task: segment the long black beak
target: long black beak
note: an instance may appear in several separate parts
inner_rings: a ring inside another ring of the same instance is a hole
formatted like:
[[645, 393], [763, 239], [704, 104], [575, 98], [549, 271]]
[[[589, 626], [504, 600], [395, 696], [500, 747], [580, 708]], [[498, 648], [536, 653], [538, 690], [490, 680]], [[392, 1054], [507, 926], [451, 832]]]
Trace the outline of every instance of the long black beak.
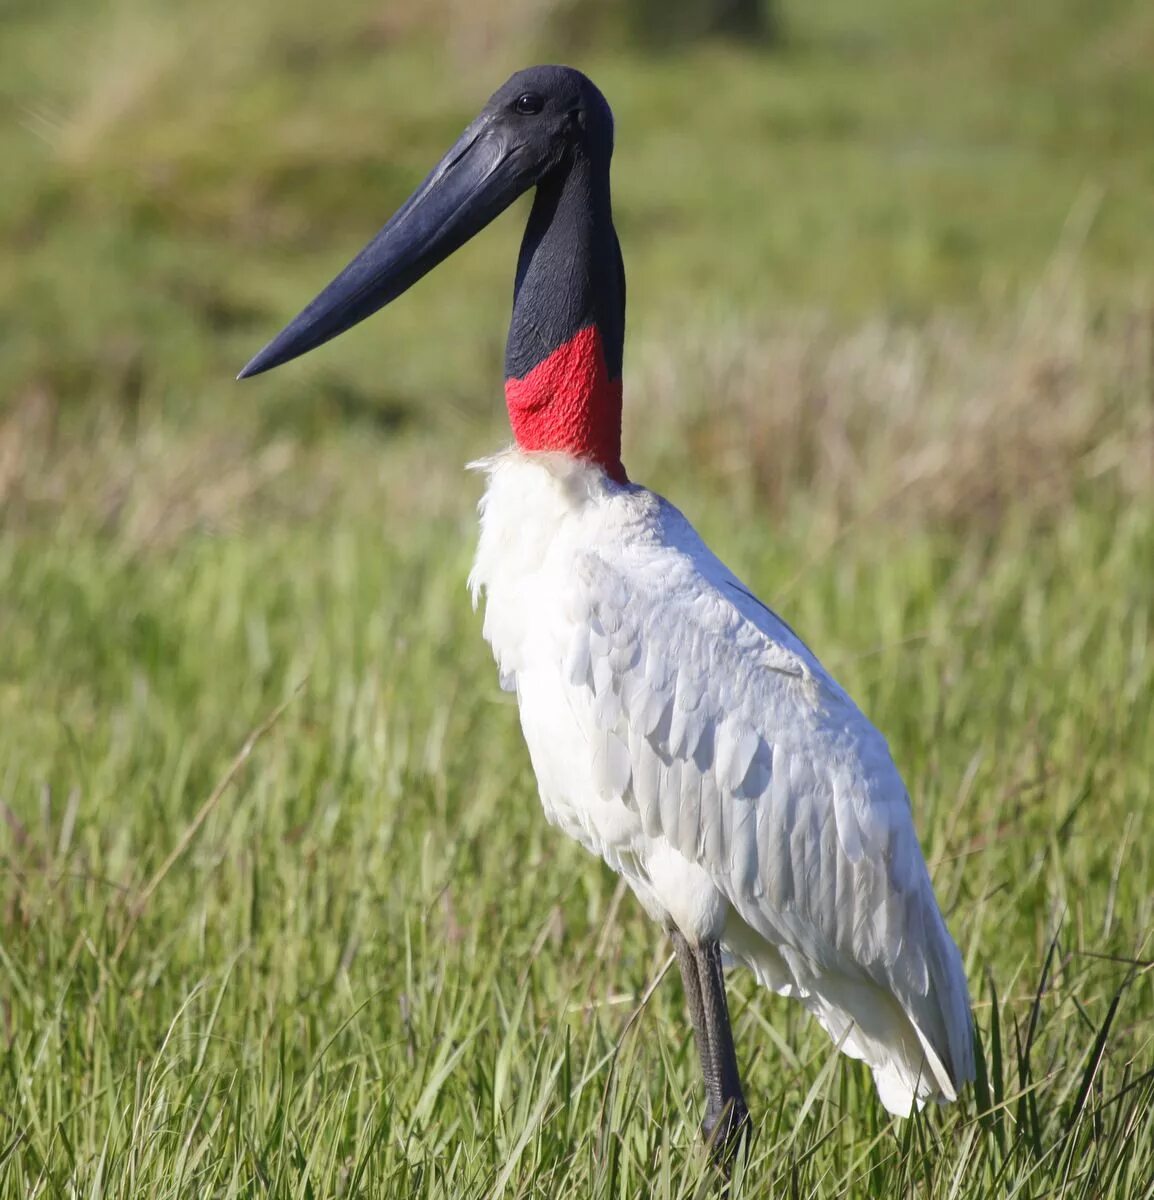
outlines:
[[487, 112], [474, 121], [421, 185], [372, 240], [321, 293], [245, 366], [237, 378], [255, 376], [312, 350], [355, 325], [403, 293], [490, 222], [536, 181], [541, 167], [522, 142], [511, 139], [508, 126]]

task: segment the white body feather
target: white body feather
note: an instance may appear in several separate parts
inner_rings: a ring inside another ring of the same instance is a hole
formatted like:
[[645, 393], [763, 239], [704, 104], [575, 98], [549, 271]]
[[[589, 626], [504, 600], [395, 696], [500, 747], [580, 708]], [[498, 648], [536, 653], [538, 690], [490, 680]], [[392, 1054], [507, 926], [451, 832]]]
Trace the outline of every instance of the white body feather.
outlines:
[[969, 999], [960, 956], [937, 906], [912, 822], [908, 795], [882, 738], [798, 637], [727, 570], [674, 507], [641, 487], [613, 483], [600, 469], [569, 457], [511, 450], [477, 465], [490, 477], [481, 510], [481, 536], [469, 587], [485, 599], [484, 632], [497, 661], [503, 686], [514, 689], [546, 816], [623, 875], [651, 916], [694, 941], [718, 938], [730, 956], [749, 965], [766, 987], [801, 1000], [845, 1053], [867, 1061], [886, 1109], [903, 1116], [929, 1099], [951, 1100], [974, 1071]]

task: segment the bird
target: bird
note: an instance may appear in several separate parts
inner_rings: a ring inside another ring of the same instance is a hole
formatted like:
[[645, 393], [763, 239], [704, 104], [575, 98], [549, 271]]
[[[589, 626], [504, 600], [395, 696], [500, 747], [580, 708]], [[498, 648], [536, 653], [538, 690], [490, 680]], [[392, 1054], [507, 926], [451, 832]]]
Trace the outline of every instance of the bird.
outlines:
[[468, 582], [504, 689], [513, 691], [545, 818], [616, 870], [673, 943], [704, 1083], [703, 1139], [724, 1166], [748, 1143], [752, 1125], [736, 1056], [723, 972], [732, 965], [747, 966], [764, 988], [799, 1001], [846, 1056], [866, 1062], [885, 1110], [902, 1118], [930, 1102], [952, 1102], [975, 1072], [971, 1007], [962, 959], [939, 908], [913, 822], [910, 798], [885, 740], [792, 628], [715, 556], [676, 506], [628, 477], [621, 456], [626, 279], [611, 206], [610, 170], [615, 130], [611, 108], [592, 80], [574, 68], [548, 65], [519, 70], [495, 93], [419, 187], [350, 263], [237, 376], [255, 376], [316, 348], [392, 302], [529, 190], [534, 192], [516, 268], [504, 371], [512, 445], [472, 465], [485, 476], [478, 546]]

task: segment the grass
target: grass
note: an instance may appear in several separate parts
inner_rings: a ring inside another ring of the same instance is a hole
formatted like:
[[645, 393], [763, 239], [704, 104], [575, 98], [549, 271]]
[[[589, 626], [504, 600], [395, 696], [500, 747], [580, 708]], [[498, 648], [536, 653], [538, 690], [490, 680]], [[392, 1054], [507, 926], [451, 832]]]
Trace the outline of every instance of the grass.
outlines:
[[[232, 385], [234, 370], [376, 227], [513, 61], [556, 57], [547, 5], [457, 12], [445, 46], [433, 17], [378, 4], [177, 5], [14, 3], [0, 45], [0, 148], [11, 167], [0, 187], [0, 503], [0, 1196], [705, 1196], [718, 1191], [700, 1148], [698, 1068], [667, 946], [609, 872], [543, 824], [514, 709], [500, 690], [465, 592], [477, 485], [459, 465], [508, 436], [493, 398], [504, 328], [488, 297], [506, 295], [519, 222], [509, 217], [372, 325], [266, 383]], [[885, 732], [909, 785], [936, 888], [967, 962], [982, 1050], [979, 1083], [956, 1105], [902, 1124], [887, 1119], [863, 1070], [839, 1058], [796, 1008], [731, 977], [736, 1036], [759, 1134], [732, 1196], [1145, 1197], [1154, 1194], [1154, 747], [1154, 366], [1148, 202], [1154, 171], [1148, 6], [1058, 4], [1033, 17], [995, 5], [848, 4], [786, 5], [787, 48], [769, 58], [711, 44], [651, 58], [596, 43], [577, 50], [618, 111], [617, 209], [631, 280], [626, 453], [633, 474], [675, 498], [727, 560], [807, 638]]]

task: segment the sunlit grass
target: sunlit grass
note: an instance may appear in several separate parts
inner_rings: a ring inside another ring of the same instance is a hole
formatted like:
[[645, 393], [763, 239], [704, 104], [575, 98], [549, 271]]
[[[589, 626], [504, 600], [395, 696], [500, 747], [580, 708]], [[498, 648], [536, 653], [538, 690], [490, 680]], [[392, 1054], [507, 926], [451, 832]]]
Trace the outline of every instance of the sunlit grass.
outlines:
[[[547, 4], [506, 44], [480, 4], [440, 39], [447, 13], [379, 3], [206, 5], [15, 3], [0, 42], [0, 97], [17, 119], [1, 126], [0, 399], [0, 1196], [707, 1196], [718, 1185], [697, 1142], [701, 1082], [669, 946], [609, 872], [544, 824], [511, 699], [501, 692], [465, 590], [478, 484], [460, 465], [508, 437], [498, 406], [502, 318], [519, 228], [514, 214], [366, 329], [267, 381], [236, 386], [234, 371], [382, 221], [506, 69], [526, 55], [554, 59]], [[712, 46], [642, 60], [618, 47], [573, 47], [618, 111], [617, 212], [631, 278], [625, 455], [632, 474], [671, 495], [730, 563], [800, 631], [886, 734], [908, 783], [935, 886], [967, 963], [981, 1045], [980, 1081], [956, 1106], [890, 1122], [863, 1068], [840, 1058], [798, 1008], [732, 976], [732, 1010], [758, 1136], [731, 1196], [1149, 1197], [1154, 1176], [1154, 506], [1154, 364], [1149, 286], [1151, 135], [1148, 6], [1119, 2], [1029, 16], [993, 6], [840, 3], [787, 7], [787, 49], [769, 57]]]
[[[512, 710], [496, 687], [463, 590], [468, 551], [458, 523], [389, 538], [368, 515], [348, 514], [337, 531], [283, 525], [131, 556], [98, 536], [4, 540], [6, 655], [2, 718], [8, 824], [5, 859], [6, 1195], [106, 1188], [117, 1194], [214, 1193], [333, 1194], [355, 1181], [370, 1194], [595, 1194], [692, 1195], [700, 1177], [696, 1066], [677, 983], [664, 980], [626, 1033], [628, 1019], [668, 954], [662, 939], [606, 871], [543, 825]], [[814, 563], [805, 539], [780, 528], [728, 548], [763, 595], [800, 576], [782, 606], [886, 729], [911, 785], [927, 852], [972, 978], [989, 1082], [955, 1107], [904, 1127], [885, 1120], [863, 1071], [838, 1059], [799, 1012], [734, 977], [737, 1035], [760, 1128], [745, 1195], [775, 1179], [805, 1194], [1015, 1194], [1100, 1195], [1143, 1195], [1150, 1177], [1150, 969], [1152, 866], [1144, 828], [1151, 783], [1150, 513], [1118, 510], [1073, 516], [1051, 532], [1008, 524], [989, 539], [890, 538], [880, 520]], [[192, 823], [252, 730], [288, 701], [199, 827]]]

